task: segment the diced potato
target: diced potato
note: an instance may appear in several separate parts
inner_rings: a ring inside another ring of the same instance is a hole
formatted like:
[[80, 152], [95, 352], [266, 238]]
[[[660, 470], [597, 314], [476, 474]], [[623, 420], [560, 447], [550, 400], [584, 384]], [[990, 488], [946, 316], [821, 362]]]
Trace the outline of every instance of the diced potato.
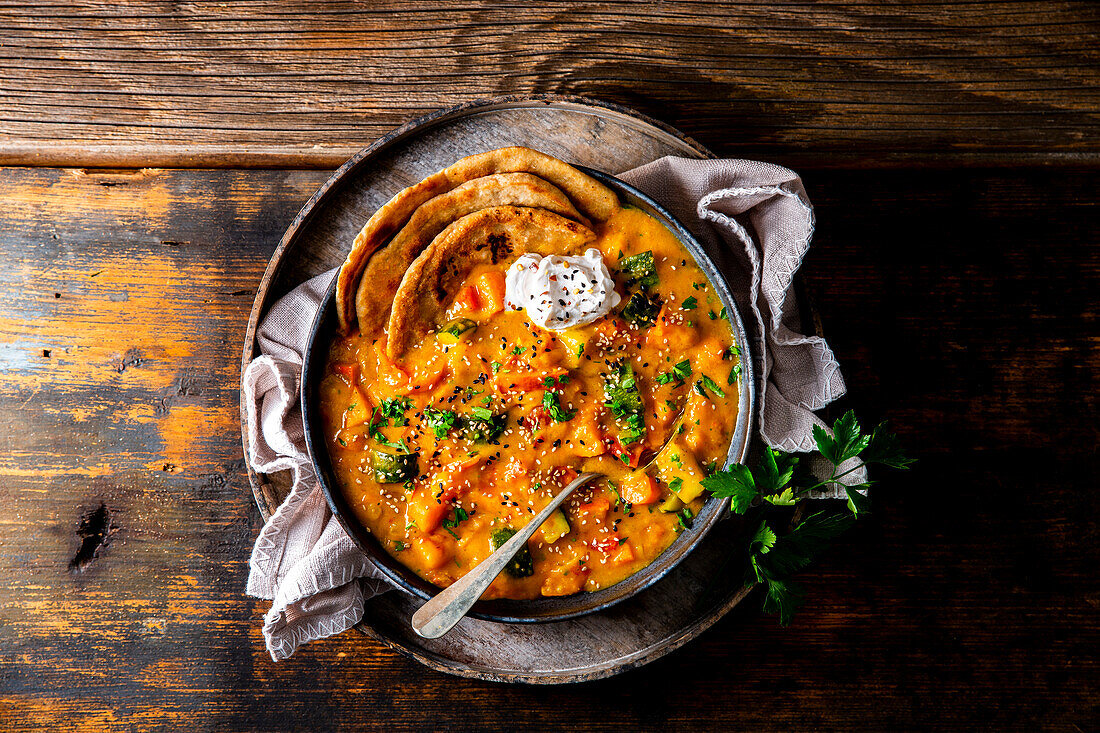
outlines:
[[565, 355], [563, 361], [570, 368], [578, 368], [583, 360], [583, 355], [584, 351], [587, 347], [587, 337], [583, 332], [578, 329], [568, 329], [557, 334], [556, 337], [563, 349]]
[[441, 544], [429, 537], [421, 537], [412, 543], [411, 549], [419, 559], [423, 566], [430, 569], [435, 569], [440, 567], [449, 559], [448, 554]]
[[365, 396], [357, 385], [351, 388], [351, 395], [350, 402], [345, 412], [343, 424], [344, 428], [352, 427], [364, 424], [370, 418], [371, 408]]
[[582, 414], [578, 414], [574, 420], [572, 440], [572, 448], [579, 456], [592, 457], [602, 455], [607, 451], [607, 447], [603, 439], [602, 432], [593, 411], [589, 410]]
[[556, 569], [548, 574], [541, 588], [541, 594], [545, 596], [560, 596], [571, 595], [578, 592], [583, 588], [588, 576], [588, 571], [581, 568], [579, 564], [575, 564], [570, 567], [563, 569]]

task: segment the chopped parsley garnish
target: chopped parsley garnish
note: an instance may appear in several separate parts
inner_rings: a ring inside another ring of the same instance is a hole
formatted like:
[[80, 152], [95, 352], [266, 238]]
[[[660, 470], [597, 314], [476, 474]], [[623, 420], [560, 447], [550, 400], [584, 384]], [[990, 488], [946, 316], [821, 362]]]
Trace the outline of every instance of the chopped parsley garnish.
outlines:
[[400, 552], [406, 549], [408, 545], [402, 541], [394, 541], [394, 551]]
[[685, 507], [678, 515], [679, 527], [677, 531], [682, 531], [685, 529], [690, 529], [692, 526], [692, 522], [694, 515], [692, 511], [689, 507]]
[[732, 385], [736, 382], [742, 370], [740, 364], [735, 364], [731, 369], [727, 378], [727, 384]]
[[656, 377], [657, 384], [665, 384], [676, 381], [678, 386], [682, 385], [683, 383], [692, 373], [690, 360], [685, 360], [674, 365], [671, 371], [660, 374]]
[[698, 303], [696, 296], [690, 296], [689, 298], [685, 299], [681, 305], [682, 310], [693, 310], [697, 307]]
[[455, 425], [458, 416], [455, 412], [428, 407], [424, 409], [423, 417], [423, 421], [426, 426], [432, 428], [435, 436], [438, 440], [444, 438]]
[[558, 422], [565, 422], [570, 420], [576, 415], [576, 410], [568, 410], [561, 407], [558, 394], [551, 391], [546, 391], [543, 396], [542, 403], [543, 407], [547, 409], [552, 419]]
[[492, 371], [494, 374], [498, 373], [502, 366], [500, 362], [493, 361], [490, 366]]
[[712, 310], [708, 310], [708, 316], [710, 320], [716, 320], [718, 317], [716, 313]]
[[368, 429], [371, 437], [379, 443], [383, 445], [398, 450], [404, 453], [410, 452], [403, 438], [398, 442], [391, 441], [381, 432], [380, 428], [387, 427], [389, 423], [384, 416], [376, 420], [381, 408], [377, 407], [372, 411], [371, 419], [368, 423]]
[[523, 347], [519, 345], [516, 346], [512, 348], [511, 354], [515, 355], [519, 355], [523, 353]]
[[710, 390], [720, 397], [725, 397], [725, 392], [708, 376], [704, 374], [701, 381], [703, 387]]
[[453, 531], [460, 523], [469, 519], [468, 513], [461, 507], [455, 506], [453, 514], [453, 518], [444, 519], [442, 523], [443, 528], [456, 539], [459, 539], [457, 534]]
[[644, 415], [644, 405], [631, 364], [626, 359], [614, 366], [614, 371], [606, 375], [604, 385], [607, 405], [623, 429], [623, 443], [628, 444], [641, 440], [645, 435], [646, 429]]
[[724, 305], [719, 314], [719, 318], [728, 321], [728, 315], [726, 307], [725, 308]]
[[668, 484], [671, 491], [678, 494], [682, 487], [683, 481], [682, 477], [676, 477]]
[[408, 424], [408, 420], [405, 417], [405, 411], [412, 407], [412, 399], [404, 396], [395, 398], [382, 400], [380, 404], [379, 409], [383, 417], [391, 419], [394, 426], [404, 426]]

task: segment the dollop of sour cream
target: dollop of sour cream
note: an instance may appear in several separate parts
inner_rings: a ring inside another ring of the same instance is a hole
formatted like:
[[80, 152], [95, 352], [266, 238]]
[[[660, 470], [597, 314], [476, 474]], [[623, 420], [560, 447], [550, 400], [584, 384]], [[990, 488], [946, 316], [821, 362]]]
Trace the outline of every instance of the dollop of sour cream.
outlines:
[[526, 310], [529, 318], [540, 327], [550, 330], [562, 330], [590, 323], [605, 315], [621, 301], [615, 289], [615, 284], [598, 249], [590, 248], [581, 256], [542, 256], [535, 254], [523, 254], [509, 268], [506, 275], [506, 307], [513, 310]]

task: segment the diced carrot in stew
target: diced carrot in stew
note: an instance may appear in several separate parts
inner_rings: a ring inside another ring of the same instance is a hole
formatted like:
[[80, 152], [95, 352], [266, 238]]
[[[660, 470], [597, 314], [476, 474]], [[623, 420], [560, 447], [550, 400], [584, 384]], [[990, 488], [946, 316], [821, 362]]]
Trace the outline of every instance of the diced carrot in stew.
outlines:
[[611, 454], [628, 466], [633, 468], [638, 466], [643, 448], [643, 446], [636, 444], [632, 445], [629, 449], [623, 446], [621, 442], [615, 437], [607, 438], [607, 445]]
[[631, 546], [627, 541], [620, 545], [618, 550], [611, 558], [611, 562], [615, 564], [624, 564], [632, 562], [635, 560], [635, 556]]
[[352, 363], [335, 363], [332, 370], [346, 379], [349, 385], [353, 385], [357, 381], [359, 370], [358, 364]]
[[626, 502], [636, 505], [647, 505], [655, 502], [660, 498], [661, 492], [653, 478], [643, 471], [635, 471], [620, 479], [620, 492]]
[[608, 499], [602, 496], [591, 497], [589, 501], [578, 506], [577, 510], [578, 514], [590, 519], [603, 520], [607, 515], [610, 510], [610, 503]]
[[478, 313], [485, 318], [504, 311], [505, 293], [505, 274], [499, 270], [488, 270], [481, 274], [475, 285], [479, 301]]
[[610, 554], [617, 551], [622, 541], [620, 538], [614, 535], [610, 535], [605, 537], [600, 537], [590, 540], [589, 545], [594, 549], [606, 554]]

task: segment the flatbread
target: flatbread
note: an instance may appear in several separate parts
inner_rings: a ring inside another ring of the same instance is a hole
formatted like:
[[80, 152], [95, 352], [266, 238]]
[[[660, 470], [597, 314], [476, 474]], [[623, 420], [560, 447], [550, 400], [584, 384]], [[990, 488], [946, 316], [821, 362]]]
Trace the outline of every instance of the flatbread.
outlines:
[[367, 334], [373, 333], [386, 322], [394, 295], [407, 269], [439, 233], [459, 218], [483, 209], [507, 205], [545, 209], [560, 215], [587, 223], [563, 191], [545, 180], [528, 173], [503, 173], [476, 178], [422, 204], [393, 239], [367, 262], [356, 295], [355, 306], [360, 332]]
[[405, 225], [416, 210], [434, 197], [444, 194], [469, 181], [499, 173], [526, 172], [545, 179], [563, 191], [582, 214], [591, 219], [601, 221], [608, 219], [619, 209], [619, 203], [615, 193], [602, 184], [562, 161], [540, 152], [525, 147], [509, 147], [466, 157], [447, 168], [400, 192], [374, 214], [359, 233], [347, 258], [339, 273], [336, 291], [337, 316], [343, 333], [349, 333], [355, 324], [357, 304], [353, 299], [367, 264], [391, 236]]
[[440, 325], [447, 305], [457, 289], [476, 266], [482, 264], [507, 265], [524, 253], [567, 255], [580, 254], [596, 240], [596, 235], [589, 227], [542, 209], [505, 206], [481, 210], [458, 219], [439, 234], [406, 271], [394, 297], [388, 324], [387, 354], [392, 361], [400, 358], [408, 348]]

